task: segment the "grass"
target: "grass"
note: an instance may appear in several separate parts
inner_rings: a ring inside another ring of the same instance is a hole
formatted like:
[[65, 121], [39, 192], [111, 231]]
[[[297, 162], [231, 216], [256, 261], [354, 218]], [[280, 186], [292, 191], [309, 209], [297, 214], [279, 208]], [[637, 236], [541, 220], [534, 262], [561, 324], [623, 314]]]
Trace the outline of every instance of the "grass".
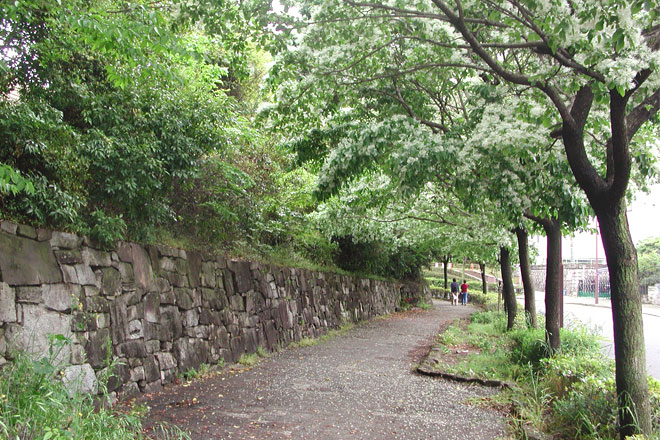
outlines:
[[339, 336], [344, 334], [354, 328], [355, 324], [348, 322], [341, 324], [339, 328], [330, 330], [321, 336], [317, 338], [304, 337], [300, 341], [292, 343], [289, 346], [293, 348], [303, 348], [308, 347], [315, 346], [322, 342], [328, 341]]
[[267, 357], [269, 355], [263, 347], [259, 346], [255, 353], [245, 353], [240, 356], [237, 362], [242, 365], [247, 366], [253, 366], [259, 363], [262, 359]]
[[[545, 345], [542, 316], [538, 329], [528, 329], [521, 316], [513, 330], [506, 332], [506, 316], [502, 313], [488, 311], [474, 314], [469, 321], [460, 321], [449, 327], [437, 338], [443, 352], [469, 351], [470, 355], [453, 357], [454, 363], [442, 366], [446, 371], [464, 376], [503, 380], [514, 386], [487, 400], [493, 405], [502, 408], [512, 408], [511, 425], [518, 438], [526, 438], [526, 429], [548, 433], [558, 439], [582, 439], [601, 440], [618, 438], [616, 427], [616, 397], [613, 362], [602, 354], [598, 335], [583, 326], [574, 324], [562, 330], [561, 352], [550, 358]], [[660, 383], [649, 376], [654, 435], [650, 438], [660, 438]]]
[[[183, 373], [182, 376], [184, 379], [188, 381], [200, 378], [208, 377], [215, 373], [213, 367], [208, 364], [203, 363], [196, 369], [192, 368]], [[222, 367], [219, 367], [220, 369], [224, 367], [224, 359], [222, 362]]]
[[320, 340], [317, 338], [313, 338], [305, 337], [300, 340], [300, 341], [290, 344], [290, 347], [295, 348], [302, 348], [314, 346], [319, 344]]
[[[54, 440], [75, 439], [98, 440], [117, 440], [144, 439], [143, 423], [147, 410], [144, 406], [124, 411], [115, 410], [106, 403], [109, 401], [105, 382], [99, 383], [100, 396], [71, 392], [60, 379], [67, 365], [56, 361], [58, 352], [71, 341], [63, 339], [51, 341], [51, 349], [47, 357], [38, 360], [23, 352], [14, 353], [12, 362], [4, 366], [0, 372], [0, 438], [9, 439], [35, 439]], [[189, 437], [177, 428], [158, 424], [155, 428], [161, 439], [184, 439]]]
[[432, 306], [434, 305], [430, 304], [423, 302], [422, 302], [417, 306], [420, 308], [427, 311], [432, 309], [434, 307]]

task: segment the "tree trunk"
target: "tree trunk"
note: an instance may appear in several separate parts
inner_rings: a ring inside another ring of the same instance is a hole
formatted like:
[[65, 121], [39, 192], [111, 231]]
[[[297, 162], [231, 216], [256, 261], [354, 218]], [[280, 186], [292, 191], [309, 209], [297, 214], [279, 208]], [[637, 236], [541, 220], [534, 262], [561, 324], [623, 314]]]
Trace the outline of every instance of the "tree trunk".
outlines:
[[500, 247], [500, 261], [503, 284], [503, 292], [504, 302], [507, 314], [507, 330], [511, 330], [514, 325], [517, 308], [515, 293], [512, 280], [512, 273], [510, 259], [510, 251], [505, 247]]
[[636, 251], [629, 232], [625, 201], [622, 197], [617, 204], [604, 204], [602, 208], [596, 211], [599, 223], [610, 276], [616, 371], [616, 382], [621, 430], [621, 438], [641, 432], [650, 434], [651, 430], [650, 412], [642, 315], [641, 296], [639, 292], [638, 272]]
[[552, 353], [556, 352], [560, 347], [561, 307], [562, 296], [560, 279], [561, 275], [561, 232], [559, 219], [544, 219], [543, 224], [547, 239], [547, 258], [546, 273], [545, 294], [546, 316], [546, 340]]
[[482, 292], [485, 296], [487, 293], [487, 284], [486, 271], [485, 273], [486, 268], [486, 264], [482, 262], [479, 263], [481, 273], [482, 281]]
[[531, 276], [531, 269], [528, 248], [528, 234], [526, 229], [519, 227], [515, 229], [518, 243], [520, 266], [524, 291], [525, 313], [528, 326], [535, 328], [537, 327], [535, 300], [535, 291]]
[[448, 289], [448, 264], [450, 260], [450, 258], [447, 254], [447, 256], [443, 257], [443, 264], [444, 284], [444, 288], [446, 292]]

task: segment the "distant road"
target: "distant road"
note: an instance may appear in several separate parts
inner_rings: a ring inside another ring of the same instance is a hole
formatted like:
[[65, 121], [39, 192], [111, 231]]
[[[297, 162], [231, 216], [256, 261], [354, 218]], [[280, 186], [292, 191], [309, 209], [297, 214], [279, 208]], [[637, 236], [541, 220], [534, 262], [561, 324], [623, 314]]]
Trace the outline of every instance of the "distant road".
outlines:
[[[604, 350], [610, 357], [614, 358], [613, 333], [611, 306], [610, 300], [599, 299], [599, 304], [595, 306], [593, 298], [577, 298], [564, 296], [565, 325], [572, 320], [578, 320], [592, 327], [596, 327], [600, 333], [607, 341], [604, 345]], [[660, 380], [660, 306], [643, 305], [643, 312], [646, 352], [647, 373]], [[536, 301], [537, 312], [544, 313], [545, 309], [543, 297], [543, 292], [537, 292]]]

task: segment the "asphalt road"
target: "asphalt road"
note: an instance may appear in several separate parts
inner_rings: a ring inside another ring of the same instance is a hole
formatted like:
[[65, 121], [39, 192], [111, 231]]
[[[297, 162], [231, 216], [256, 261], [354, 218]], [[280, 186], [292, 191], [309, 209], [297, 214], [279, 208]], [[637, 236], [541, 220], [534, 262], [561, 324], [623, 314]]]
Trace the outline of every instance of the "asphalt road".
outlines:
[[[591, 327], [596, 328], [605, 339], [603, 346], [604, 350], [610, 357], [614, 358], [613, 333], [611, 307], [610, 300], [599, 299], [599, 304], [595, 306], [593, 298], [584, 298], [564, 297], [565, 325], [572, 320], [579, 320]], [[643, 312], [646, 352], [647, 373], [660, 380], [660, 306], [643, 305]], [[537, 292], [536, 310], [541, 313], [545, 312], [543, 297], [543, 292]]]

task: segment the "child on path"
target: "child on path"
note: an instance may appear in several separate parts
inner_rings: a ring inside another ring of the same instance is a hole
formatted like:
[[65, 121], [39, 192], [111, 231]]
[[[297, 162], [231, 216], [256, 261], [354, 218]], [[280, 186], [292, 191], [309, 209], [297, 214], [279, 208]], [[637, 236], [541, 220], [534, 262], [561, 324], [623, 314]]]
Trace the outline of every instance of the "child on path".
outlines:
[[455, 278], [454, 278], [450, 286], [452, 298], [452, 305], [458, 305], [458, 298], [459, 286]]
[[468, 299], [468, 285], [465, 280], [463, 280], [463, 284], [461, 284], [461, 304], [466, 305], [467, 305]]

